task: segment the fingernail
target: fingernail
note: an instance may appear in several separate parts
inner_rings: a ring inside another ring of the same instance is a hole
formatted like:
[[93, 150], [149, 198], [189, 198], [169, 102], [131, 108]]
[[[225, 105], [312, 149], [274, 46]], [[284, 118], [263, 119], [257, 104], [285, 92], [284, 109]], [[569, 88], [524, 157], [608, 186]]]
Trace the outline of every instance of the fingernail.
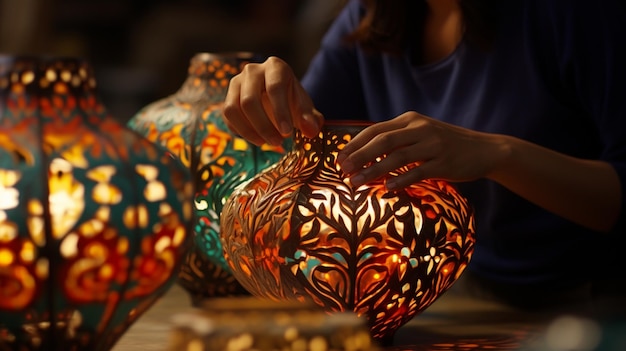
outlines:
[[317, 121], [313, 115], [306, 113], [308, 114], [303, 114], [303, 119], [309, 123], [311, 125], [316, 128], [319, 128]]
[[282, 135], [288, 135], [292, 133], [292, 128], [290, 124], [288, 122], [284, 121], [280, 123], [280, 131]]

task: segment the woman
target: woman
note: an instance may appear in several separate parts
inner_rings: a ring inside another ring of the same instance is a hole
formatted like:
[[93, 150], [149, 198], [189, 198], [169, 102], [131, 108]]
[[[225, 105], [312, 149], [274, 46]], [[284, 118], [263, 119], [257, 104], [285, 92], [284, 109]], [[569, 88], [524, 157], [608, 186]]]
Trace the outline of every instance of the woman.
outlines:
[[[231, 82], [224, 112], [230, 128], [252, 142], [277, 144], [296, 127], [308, 136], [316, 135], [324, 119], [367, 119], [378, 122], [364, 130], [346, 146], [339, 158], [342, 169], [350, 173], [353, 185], [366, 183], [408, 163], [418, 162], [420, 166], [386, 183], [391, 190], [429, 177], [457, 182], [458, 188], [472, 203], [476, 212], [477, 247], [468, 272], [487, 294], [517, 306], [538, 306], [564, 300], [571, 295], [576, 302], [585, 302], [605, 293], [622, 294], [626, 265], [620, 257], [626, 234], [626, 212], [624, 205], [626, 182], [626, 48], [622, 41], [626, 37], [625, 14], [618, 0], [602, 0], [592, 3], [580, 0], [379, 0], [363, 1], [351, 0], [330, 29], [300, 84], [285, 61], [273, 57], [261, 64], [250, 64]], [[383, 153], [386, 159], [367, 168], [363, 166]]]

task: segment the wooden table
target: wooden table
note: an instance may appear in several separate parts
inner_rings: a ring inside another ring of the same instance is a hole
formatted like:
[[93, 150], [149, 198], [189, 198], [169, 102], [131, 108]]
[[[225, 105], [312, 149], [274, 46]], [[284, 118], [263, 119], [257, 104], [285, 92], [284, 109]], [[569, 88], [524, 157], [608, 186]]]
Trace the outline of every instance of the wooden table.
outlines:
[[[446, 293], [424, 312], [402, 327], [395, 335], [393, 344], [384, 348], [385, 351], [478, 351], [482, 350], [503, 351], [513, 350], [518, 351], [561, 351], [566, 349], [559, 349], [558, 340], [567, 341], [578, 336], [571, 334], [576, 327], [576, 319], [563, 320], [568, 316], [549, 316], [520, 312], [495, 303], [478, 300], [452, 293]], [[113, 351], [165, 351], [173, 325], [171, 321], [173, 315], [183, 312], [190, 312], [194, 311], [187, 293], [176, 284], [170, 289], [166, 295], [149, 310], [126, 332], [113, 349]], [[555, 324], [569, 322], [561, 332], [565, 335], [556, 335], [557, 344], [550, 344], [549, 335], [554, 339]], [[614, 348], [604, 348], [600, 351], [626, 351], [626, 339], [622, 339], [620, 344]], [[626, 325], [622, 325], [622, 329], [614, 330], [615, 335], [626, 335]], [[588, 328], [591, 324], [579, 324]]]

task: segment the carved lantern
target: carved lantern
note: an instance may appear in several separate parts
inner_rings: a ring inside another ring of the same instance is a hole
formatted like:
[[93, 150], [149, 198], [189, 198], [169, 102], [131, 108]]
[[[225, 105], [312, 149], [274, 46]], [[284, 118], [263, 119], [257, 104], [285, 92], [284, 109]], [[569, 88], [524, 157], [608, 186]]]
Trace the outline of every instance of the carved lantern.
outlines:
[[[293, 149], [278, 162], [235, 190], [224, 207], [221, 222], [225, 256], [237, 280], [255, 296], [280, 300], [312, 300], [329, 311], [353, 311], [368, 318], [372, 337], [386, 343], [398, 328], [427, 307], [452, 285], [469, 263], [474, 247], [474, 226], [473, 213], [467, 201], [447, 181], [425, 180], [398, 191], [386, 191], [384, 179], [353, 188], [336, 162], [337, 152], [367, 124], [328, 122], [319, 136], [311, 140], [296, 133]], [[408, 171], [403, 167], [397, 173]]]
[[109, 117], [96, 94], [95, 81], [89, 64], [83, 60], [70, 58], [39, 58], [0, 56], [0, 350], [108, 350], [135, 320], [174, 284], [188, 243], [192, 214], [192, 187], [188, 170], [168, 153]]
[[179, 90], [174, 94], [154, 102], [141, 109], [129, 122], [129, 126], [152, 141], [169, 149], [190, 169], [195, 181], [195, 213], [194, 240], [179, 277], [179, 282], [190, 294], [196, 306], [202, 299], [219, 296], [248, 294], [233, 277], [228, 266], [224, 260], [219, 235], [219, 218], [223, 205], [235, 186], [254, 176], [261, 170], [277, 161], [286, 152], [285, 148], [266, 145], [258, 147], [231, 133], [224, 123], [222, 109], [230, 80], [235, 75], [248, 63], [258, 61], [258, 57], [250, 53], [238, 52], [221, 54], [209, 53], [198, 53], [192, 57], [188, 70], [188, 76]]

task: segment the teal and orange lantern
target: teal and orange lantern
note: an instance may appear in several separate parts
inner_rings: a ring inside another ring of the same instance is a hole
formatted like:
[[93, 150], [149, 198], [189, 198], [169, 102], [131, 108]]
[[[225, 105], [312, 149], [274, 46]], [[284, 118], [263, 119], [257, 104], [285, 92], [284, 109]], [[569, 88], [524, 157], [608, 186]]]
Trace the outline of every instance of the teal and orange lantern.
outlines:
[[195, 181], [195, 213], [194, 240], [179, 277], [179, 282], [190, 294], [195, 305], [205, 298], [221, 296], [248, 294], [234, 278], [224, 259], [219, 234], [219, 225], [222, 208], [234, 188], [280, 159], [289, 147], [264, 145], [258, 147], [233, 134], [227, 127], [223, 119], [222, 110], [230, 79], [240, 72], [247, 63], [260, 61], [259, 57], [251, 53], [237, 52], [220, 54], [210, 53], [197, 53], [191, 58], [186, 79], [178, 91], [171, 95], [151, 103], [140, 110], [129, 122], [129, 126], [150, 140], [167, 148], [188, 167]]
[[132, 323], [174, 284], [189, 243], [193, 213], [191, 206], [193, 188], [188, 170], [166, 150], [150, 142], [110, 117], [96, 94], [96, 84], [90, 65], [82, 59], [0, 56], [0, 350], [109, 350]]

